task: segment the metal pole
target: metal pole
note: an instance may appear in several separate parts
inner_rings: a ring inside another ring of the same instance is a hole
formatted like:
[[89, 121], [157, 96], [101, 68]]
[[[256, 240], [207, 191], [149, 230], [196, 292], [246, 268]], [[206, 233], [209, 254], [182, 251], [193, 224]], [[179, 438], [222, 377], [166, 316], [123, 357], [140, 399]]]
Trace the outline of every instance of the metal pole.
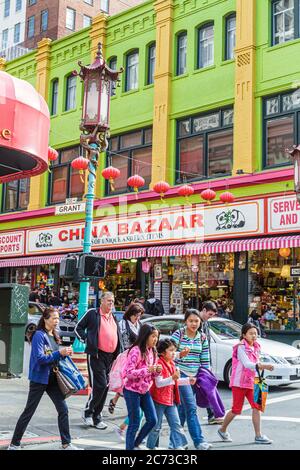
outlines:
[[[84, 232], [83, 253], [87, 254], [91, 252], [92, 244], [93, 216], [93, 207], [95, 195], [96, 175], [96, 170], [100, 149], [99, 145], [95, 143], [91, 143], [90, 146], [93, 151], [93, 158], [90, 160], [88, 170], [89, 170], [88, 179], [88, 190], [86, 196], [86, 204], [85, 227]], [[80, 281], [78, 316], [78, 320], [80, 320], [86, 312], [88, 307], [88, 300], [90, 283], [88, 279], [84, 279]], [[73, 344], [73, 348], [74, 352], [84, 352], [85, 348], [85, 344], [82, 343], [76, 338]]]

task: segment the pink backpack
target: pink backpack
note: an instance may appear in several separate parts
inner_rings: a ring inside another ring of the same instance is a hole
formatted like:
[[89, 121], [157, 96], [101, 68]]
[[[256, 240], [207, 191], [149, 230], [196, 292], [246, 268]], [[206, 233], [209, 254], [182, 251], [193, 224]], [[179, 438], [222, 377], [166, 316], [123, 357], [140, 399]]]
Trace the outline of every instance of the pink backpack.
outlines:
[[109, 374], [109, 390], [121, 394], [123, 391], [124, 383], [123, 370], [126, 363], [129, 350], [127, 350], [118, 355], [118, 356], [113, 363], [111, 370]]

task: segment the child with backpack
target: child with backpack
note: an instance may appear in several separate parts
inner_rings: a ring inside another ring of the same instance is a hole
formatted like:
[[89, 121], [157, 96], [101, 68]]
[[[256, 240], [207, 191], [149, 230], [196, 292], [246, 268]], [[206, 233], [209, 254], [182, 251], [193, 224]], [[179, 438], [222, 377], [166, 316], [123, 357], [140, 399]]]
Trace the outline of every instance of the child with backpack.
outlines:
[[[153, 401], [149, 391], [155, 378], [161, 374], [162, 366], [157, 363], [157, 358], [156, 346], [159, 336], [158, 330], [152, 325], [146, 323], [141, 326], [137, 339], [133, 345], [129, 350], [123, 370], [124, 387], [123, 392], [128, 412], [129, 423], [126, 435], [126, 450], [140, 450], [140, 445], [150, 432], [157, 422], [157, 416]], [[140, 410], [144, 411], [145, 423], [139, 432], [140, 420]]]
[[219, 437], [225, 442], [232, 442], [232, 438], [227, 430], [228, 426], [237, 415], [241, 414], [245, 398], [247, 399], [252, 409], [252, 419], [255, 432], [255, 444], [272, 444], [272, 441], [266, 436], [261, 434], [259, 406], [254, 401], [254, 381], [256, 368], [263, 370], [268, 370], [272, 371], [275, 368], [270, 364], [263, 364], [259, 362], [260, 350], [260, 346], [257, 340], [258, 333], [257, 328], [253, 325], [248, 323], [242, 326], [240, 341], [242, 341], [233, 348], [232, 365], [232, 373], [230, 383], [230, 387], [232, 388], [233, 402], [232, 408], [225, 417], [224, 422], [218, 432]]
[[[180, 402], [179, 389], [179, 385], [195, 385], [196, 379], [192, 377], [180, 378], [180, 371], [176, 367], [174, 361], [177, 349], [176, 344], [173, 340], [169, 339], [160, 340], [157, 347], [159, 358], [158, 362], [162, 367], [162, 374], [156, 378], [150, 390], [156, 411], [158, 419], [157, 423], [148, 436], [147, 445], [148, 449], [156, 449], [162, 425], [163, 418], [165, 415], [170, 428], [170, 439], [173, 445], [174, 449], [178, 449], [182, 450], [186, 448], [188, 443], [180, 422], [177, 406]], [[188, 350], [181, 354], [188, 355]]]

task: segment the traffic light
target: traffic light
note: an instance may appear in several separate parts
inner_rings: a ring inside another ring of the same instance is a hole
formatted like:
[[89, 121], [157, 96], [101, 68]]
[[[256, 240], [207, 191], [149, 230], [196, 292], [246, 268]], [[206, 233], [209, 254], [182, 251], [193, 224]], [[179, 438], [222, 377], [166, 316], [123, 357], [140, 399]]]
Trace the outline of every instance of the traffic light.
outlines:
[[61, 261], [60, 265], [59, 276], [66, 279], [73, 280], [75, 274], [77, 269], [78, 257], [79, 256], [73, 255], [69, 255], [64, 258]]
[[81, 279], [82, 277], [89, 278], [105, 278], [105, 266], [106, 268], [105, 258], [97, 256], [91, 255], [86, 255], [84, 254], [80, 257], [78, 274]]

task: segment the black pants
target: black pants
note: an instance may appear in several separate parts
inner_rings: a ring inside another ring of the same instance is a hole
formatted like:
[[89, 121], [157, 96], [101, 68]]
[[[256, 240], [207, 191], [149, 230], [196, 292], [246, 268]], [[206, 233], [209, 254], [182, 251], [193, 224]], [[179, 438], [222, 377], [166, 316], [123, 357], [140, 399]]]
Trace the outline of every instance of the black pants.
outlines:
[[108, 387], [109, 373], [111, 369], [114, 358], [114, 354], [101, 351], [98, 351], [98, 357], [96, 356], [88, 355], [88, 369], [90, 385], [92, 389], [92, 391], [90, 395], [84, 412], [86, 417], [93, 417], [94, 424], [98, 424], [101, 420], [101, 415], [106, 399], [108, 391]]
[[24, 433], [39, 404], [41, 399], [45, 392], [46, 392], [54, 404], [58, 413], [58, 425], [62, 443], [63, 445], [71, 443], [71, 438], [69, 428], [68, 409], [64, 398], [58, 386], [54, 373], [51, 372], [48, 385], [32, 382], [30, 382], [30, 386], [28, 398], [26, 406], [17, 423], [11, 443], [14, 445], [19, 446]]

